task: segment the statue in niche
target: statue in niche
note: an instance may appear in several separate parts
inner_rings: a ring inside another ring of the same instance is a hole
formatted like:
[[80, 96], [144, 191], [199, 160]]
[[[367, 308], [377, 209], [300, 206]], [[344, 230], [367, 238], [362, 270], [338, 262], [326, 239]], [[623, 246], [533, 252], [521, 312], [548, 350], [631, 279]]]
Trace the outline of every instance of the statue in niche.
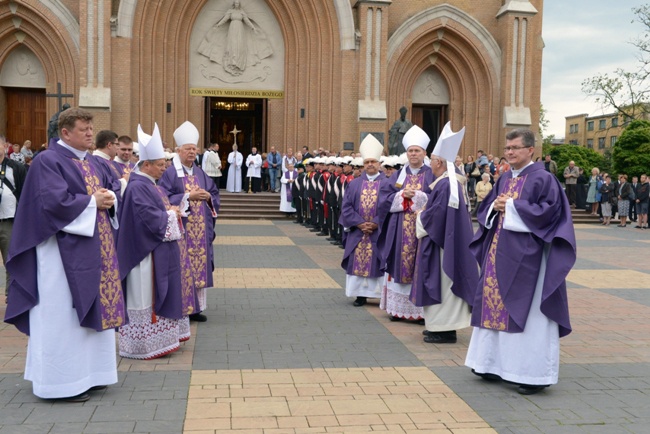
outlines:
[[413, 125], [410, 121], [406, 119], [406, 115], [409, 109], [403, 106], [399, 109], [400, 115], [400, 119], [396, 120], [389, 131], [389, 155], [400, 155], [405, 152], [405, 149], [402, 142], [405, 134]]
[[[206, 34], [198, 48], [198, 52], [212, 61], [221, 65], [226, 72], [232, 76], [242, 76], [246, 69], [254, 66], [273, 54], [273, 50], [266, 34], [247, 14], [242, 8], [239, 0], [234, 0], [232, 6], [225, 14]], [[225, 30], [225, 24], [229, 24]]]

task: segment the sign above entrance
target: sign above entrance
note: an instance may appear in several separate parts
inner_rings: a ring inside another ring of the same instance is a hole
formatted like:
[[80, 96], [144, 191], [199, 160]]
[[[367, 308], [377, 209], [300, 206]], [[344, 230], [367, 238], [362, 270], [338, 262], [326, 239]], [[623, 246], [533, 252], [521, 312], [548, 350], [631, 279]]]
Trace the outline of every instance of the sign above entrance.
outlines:
[[268, 99], [284, 99], [284, 91], [264, 90], [246, 90], [226, 89], [204, 88], [190, 88], [190, 96], [224, 97], [257, 98]]

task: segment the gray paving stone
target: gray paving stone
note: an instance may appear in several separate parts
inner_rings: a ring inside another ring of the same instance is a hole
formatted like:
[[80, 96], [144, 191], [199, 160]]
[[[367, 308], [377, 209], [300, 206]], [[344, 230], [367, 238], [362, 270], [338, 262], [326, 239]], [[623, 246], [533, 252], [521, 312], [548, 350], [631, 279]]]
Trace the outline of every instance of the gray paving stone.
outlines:
[[46, 424], [32, 425], [25, 424], [21, 425], [5, 425], [0, 428], [0, 434], [39, 434], [48, 433], [52, 428], [53, 424]]
[[123, 421], [117, 418], [110, 421], [98, 422], [92, 422], [88, 423], [84, 430], [84, 434], [91, 434], [122, 433], [132, 433], [135, 427], [136, 422], [132, 421]]
[[269, 225], [233, 225], [229, 224], [225, 225], [215, 224], [215, 233], [217, 237], [222, 236], [281, 236], [286, 237], [286, 234], [282, 230], [277, 227]]
[[87, 424], [86, 421], [82, 423], [55, 423], [52, 428], [47, 434], [64, 434], [83, 433]]
[[294, 268], [318, 269], [318, 265], [311, 260], [303, 251], [295, 246], [222, 246], [215, 250], [214, 262], [216, 267], [223, 268], [287, 268], [288, 263]]
[[24, 423], [29, 424], [63, 423], [68, 422], [86, 422], [90, 421], [96, 409], [95, 407], [88, 407], [74, 404], [64, 409], [58, 405], [40, 409], [37, 411], [32, 411], [25, 421]]

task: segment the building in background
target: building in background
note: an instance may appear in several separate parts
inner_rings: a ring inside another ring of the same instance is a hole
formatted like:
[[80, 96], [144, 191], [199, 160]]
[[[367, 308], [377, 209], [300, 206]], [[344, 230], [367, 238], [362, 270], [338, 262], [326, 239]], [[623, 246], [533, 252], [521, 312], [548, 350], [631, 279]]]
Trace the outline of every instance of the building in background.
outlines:
[[[602, 154], [607, 150], [611, 151], [615, 145], [626, 125], [630, 122], [629, 118], [617, 112], [593, 116], [584, 113], [566, 117], [565, 134], [564, 143], [582, 146], [596, 151]], [[638, 117], [646, 120], [650, 119], [650, 116], [646, 113], [642, 113]]]
[[264, 151], [275, 145], [279, 150], [322, 147], [333, 151], [358, 149], [361, 139], [371, 132], [387, 145], [390, 128], [399, 116], [399, 107], [407, 106], [409, 119], [435, 138], [448, 119], [454, 130], [467, 127], [462, 154], [475, 154], [478, 148], [500, 156], [506, 131], [516, 127], [528, 127], [538, 131], [542, 52], [542, 0], [420, 0], [234, 0], [12, 0], [0, 2], [0, 130], [14, 143], [29, 139], [36, 143], [45, 141], [46, 123], [64, 101], [93, 111], [96, 130], [108, 129], [135, 137], [138, 123], [150, 131], [158, 121], [163, 139], [171, 145], [173, 129], [188, 119], [202, 130], [202, 141], [220, 143], [222, 154], [227, 155], [236, 140], [245, 155], [253, 145]]

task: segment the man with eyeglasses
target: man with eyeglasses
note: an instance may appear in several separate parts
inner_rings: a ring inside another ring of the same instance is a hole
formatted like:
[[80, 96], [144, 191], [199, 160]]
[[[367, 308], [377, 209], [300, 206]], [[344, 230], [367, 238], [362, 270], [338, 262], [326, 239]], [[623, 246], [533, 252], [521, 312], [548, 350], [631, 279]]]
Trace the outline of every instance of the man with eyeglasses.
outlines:
[[512, 169], [498, 178], [493, 189], [478, 208], [477, 216], [479, 227], [470, 246], [482, 269], [473, 306], [472, 321], [474, 328], [465, 363], [477, 375], [489, 381], [505, 380], [519, 385], [518, 392], [525, 395], [537, 393], [558, 381], [559, 361], [559, 338], [567, 335], [571, 332], [565, 279], [576, 260], [576, 243], [569, 203], [557, 178], [545, 170], [543, 165], [533, 163], [535, 148], [535, 134], [528, 129], [516, 129], [506, 135], [505, 157]]
[[93, 154], [102, 169], [113, 184], [113, 190], [121, 192], [118, 198], [118, 211], [120, 208], [120, 202], [128, 181], [129, 173], [123, 174], [118, 165], [113, 159], [117, 156], [118, 142], [118, 137], [115, 132], [108, 130], [102, 130], [96, 135], [95, 144], [96, 149]]

